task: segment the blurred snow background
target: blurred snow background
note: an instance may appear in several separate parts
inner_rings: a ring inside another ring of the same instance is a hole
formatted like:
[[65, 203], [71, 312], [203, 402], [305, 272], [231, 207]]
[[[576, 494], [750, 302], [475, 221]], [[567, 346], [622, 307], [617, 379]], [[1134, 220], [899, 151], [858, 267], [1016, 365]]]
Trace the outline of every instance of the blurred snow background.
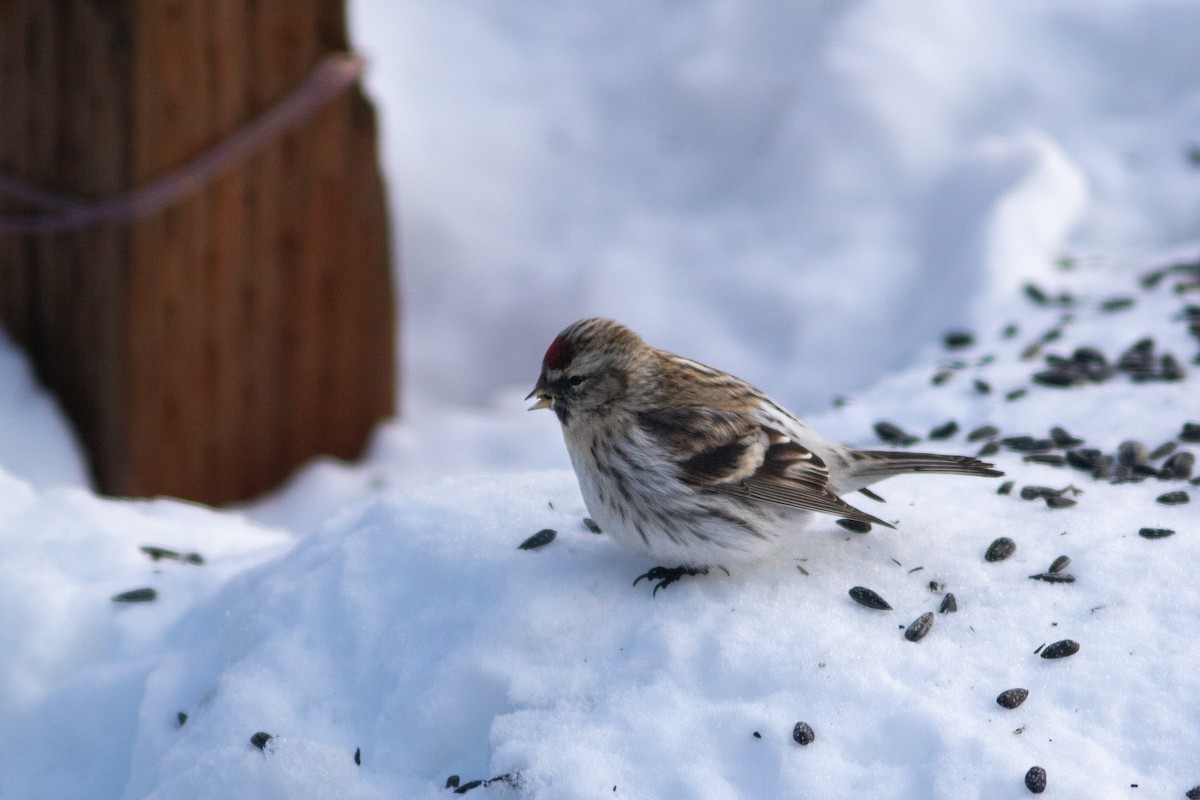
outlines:
[[[1126, 378], [1066, 391], [1028, 386], [1038, 362], [1020, 356], [1048, 330], [1063, 332], [1048, 352], [1095, 344], [1111, 358], [1146, 335], [1196, 369], [1172, 280], [1144, 291], [1137, 280], [1148, 268], [1197, 259], [1200, 215], [1200, 5], [1180, 2], [702, 2], [522, 3], [359, 0], [351, 5], [353, 37], [369, 60], [396, 216], [402, 285], [405, 416], [381, 428], [361, 465], [316, 461], [276, 495], [223, 512], [168, 500], [119, 502], [92, 495], [71, 432], [11, 345], [0, 338], [0, 778], [0, 798], [442, 797], [445, 778], [521, 777], [475, 789], [476, 796], [685, 798], [1022, 798], [1027, 767], [1046, 766], [1052, 797], [1178, 797], [1200, 781], [1200, 684], [1190, 643], [1200, 634], [1197, 506], [1155, 503], [1165, 490], [1198, 491], [1178, 481], [1112, 485], [1000, 452], [996, 459], [1018, 485], [1080, 486], [1079, 506], [1060, 510], [995, 494], [996, 481], [914, 479], [880, 487], [900, 531], [851, 537], [824, 518], [806, 533], [807, 560], [682, 583], [652, 597], [630, 580], [648, 567], [582, 527], [583, 510], [553, 416], [523, 411], [544, 347], [560, 328], [586, 314], [612, 315], [662, 346], [745, 376], [834, 437], [877, 446], [871, 424], [888, 417], [920, 435], [951, 418], [962, 432], [928, 448], [974, 453], [962, 434], [981, 423], [1039, 436], [1058, 424], [1109, 453], [1125, 438], [1178, 445], [1183, 421], [1200, 421], [1194, 382], [1134, 384]], [[899, 632], [947, 589], [961, 605], [916, 645]], [[1035, 306], [1021, 294], [1026, 280], [1077, 297], [1072, 309]], [[1078, 583], [1052, 586], [1027, 579], [1064, 552]], [[845, 596], [853, 584], [879, 590], [898, 610], [867, 612]], [[1078, 639], [1081, 653], [1056, 664], [1032, 655], [1039, 643]], [[986, 565], [981, 552], [1000, 534], [1019, 543], [1011, 561]], [[976, 331], [976, 346], [948, 355], [938, 341], [952, 327]], [[515, 545], [543, 526], [560, 532], [547, 549], [525, 554]], [[1031, 689], [1020, 710], [1000, 710], [993, 697], [1013, 685]], [[202, 554], [203, 565], [148, 557], [144, 545]], [[143, 586], [157, 589], [155, 602], [123, 606], [110, 597]], [[811, 723], [818, 741], [802, 749], [789, 736], [797, 719]], [[1163, 541], [1138, 538], [1142, 525], [1178, 530]], [[1129, 295], [1133, 309], [1104, 314], [1100, 302]], [[957, 359], [950, 382], [932, 388], [929, 377]], [[273, 734], [263, 753], [248, 742], [257, 730]]]

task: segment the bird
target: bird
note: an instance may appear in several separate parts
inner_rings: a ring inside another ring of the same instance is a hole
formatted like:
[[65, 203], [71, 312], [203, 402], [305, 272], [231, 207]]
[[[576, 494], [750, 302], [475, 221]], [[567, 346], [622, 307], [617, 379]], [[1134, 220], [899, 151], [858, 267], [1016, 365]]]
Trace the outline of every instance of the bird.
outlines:
[[988, 463], [966, 456], [903, 451], [861, 450], [826, 439], [762, 391], [734, 375], [647, 344], [638, 334], [614, 320], [596, 317], [580, 320], [562, 329], [546, 350], [535, 386], [526, 399], [537, 398], [530, 410], [550, 408], [558, 419], [584, 502], [593, 520], [618, 543], [660, 564], [637, 578], [658, 582], [655, 592], [685, 576], [766, 560], [788, 549], [817, 512], [861, 524], [895, 526], [848, 503], [843, 497], [856, 491], [881, 500], [866, 487], [896, 475], [928, 473], [997, 477], [1004, 474]]

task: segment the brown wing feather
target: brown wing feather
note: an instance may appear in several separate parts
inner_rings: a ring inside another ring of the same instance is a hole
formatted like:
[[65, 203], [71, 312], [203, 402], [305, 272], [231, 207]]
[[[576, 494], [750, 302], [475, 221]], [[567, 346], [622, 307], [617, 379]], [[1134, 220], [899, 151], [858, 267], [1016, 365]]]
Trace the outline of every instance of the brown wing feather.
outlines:
[[776, 430], [762, 426], [743, 414], [702, 407], [687, 407], [639, 413], [638, 424], [651, 437], [661, 440], [669, 452], [678, 454], [676, 461], [681, 480], [693, 485], [736, 496], [893, 527], [887, 523], [846, 503], [829, 490], [829, 472], [824, 462], [815, 454]]

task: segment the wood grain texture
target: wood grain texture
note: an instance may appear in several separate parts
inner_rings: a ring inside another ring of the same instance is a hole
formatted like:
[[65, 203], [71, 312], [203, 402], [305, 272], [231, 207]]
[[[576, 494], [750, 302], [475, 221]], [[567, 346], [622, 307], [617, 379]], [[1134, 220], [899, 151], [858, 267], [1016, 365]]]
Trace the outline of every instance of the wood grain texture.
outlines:
[[[356, 86], [305, 121], [271, 141], [204, 188], [159, 213], [128, 225], [100, 225], [64, 233], [0, 237], [0, 313], [11, 336], [29, 352], [41, 380], [57, 393], [84, 443], [98, 490], [115, 495], [170, 495], [216, 504], [244, 499], [275, 487], [305, 460], [319, 454], [355, 459], [378, 421], [395, 412], [395, 306], [385, 192], [379, 171], [374, 111]], [[325, 54], [348, 51], [342, 0], [116, 0], [112, 2], [9, 0], [0, 4], [0, 168], [49, 189], [92, 200], [131, 190], [168, 174], [266, 110], [299, 85]], [[3, 213], [32, 210], [0, 200]]]

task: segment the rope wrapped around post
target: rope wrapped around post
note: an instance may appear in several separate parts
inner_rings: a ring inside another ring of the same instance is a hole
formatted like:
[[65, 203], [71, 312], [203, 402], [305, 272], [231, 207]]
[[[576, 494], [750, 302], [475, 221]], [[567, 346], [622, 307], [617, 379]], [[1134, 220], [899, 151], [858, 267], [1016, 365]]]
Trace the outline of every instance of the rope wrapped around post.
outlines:
[[359, 56], [343, 53], [325, 56], [305, 80], [275, 106], [182, 166], [150, 184], [128, 193], [102, 200], [89, 202], [51, 192], [0, 171], [0, 193], [43, 210], [41, 214], [0, 216], [0, 234], [41, 234], [68, 231], [106, 222], [129, 222], [151, 216], [204, 187], [246, 155], [262, 146], [273, 137], [303, 121], [355, 83], [363, 73], [366, 62]]

